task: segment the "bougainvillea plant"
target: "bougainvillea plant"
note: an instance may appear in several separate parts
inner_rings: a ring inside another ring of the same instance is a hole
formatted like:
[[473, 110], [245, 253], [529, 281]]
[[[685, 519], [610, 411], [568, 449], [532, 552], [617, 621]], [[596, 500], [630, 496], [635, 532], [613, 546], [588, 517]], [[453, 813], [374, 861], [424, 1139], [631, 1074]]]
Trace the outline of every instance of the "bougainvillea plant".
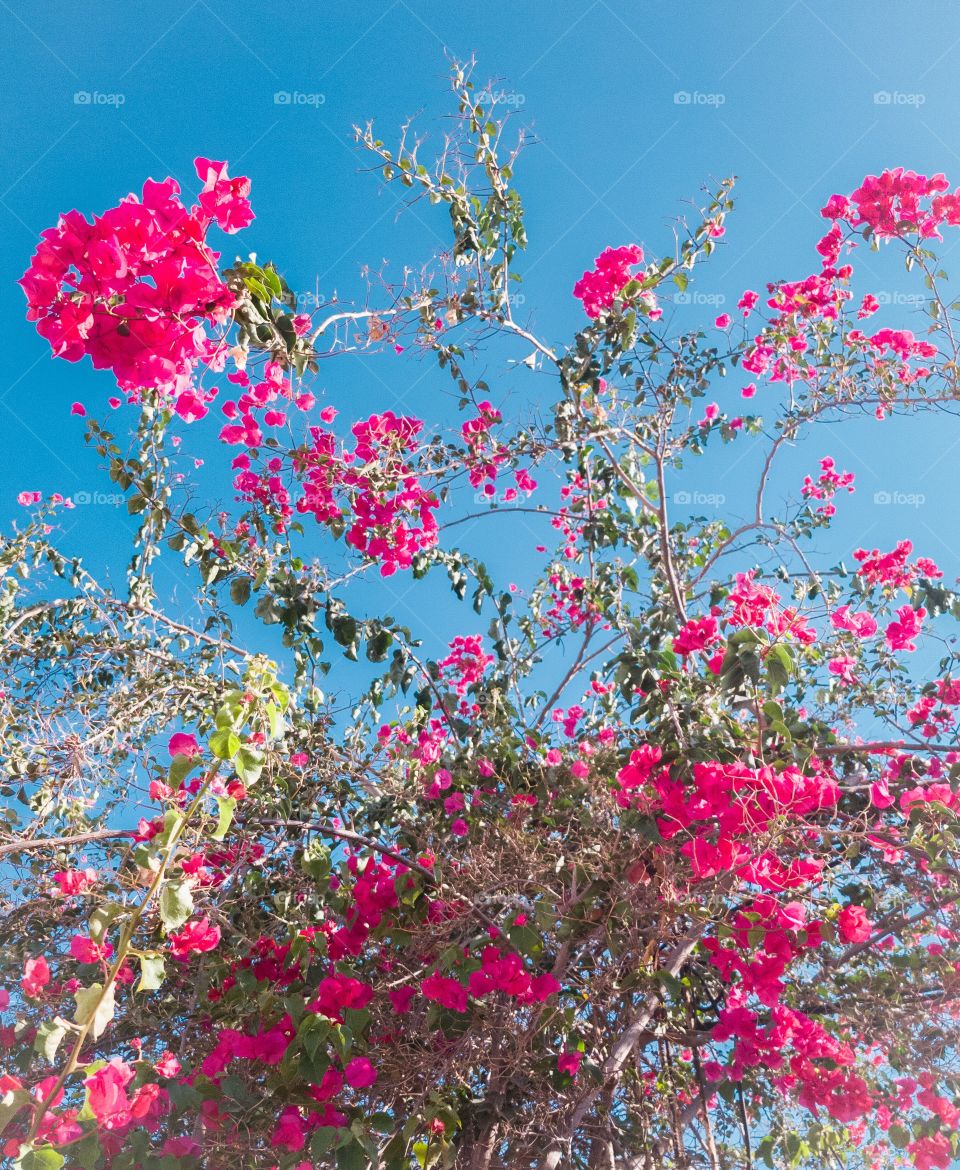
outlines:
[[[23, 488], [22, 518], [0, 544], [0, 866], [0, 1124], [3, 1164], [28, 1170], [407, 1168], [652, 1170], [656, 1167], [949, 1167], [958, 1147], [960, 662], [950, 630], [960, 605], [944, 568], [904, 541], [827, 564], [816, 551], [854, 487], [853, 476], [821, 448], [779, 512], [768, 503], [780, 452], [827, 421], [873, 416], [885, 428], [959, 401], [956, 314], [934, 251], [960, 224], [960, 197], [943, 178], [890, 170], [828, 200], [808, 275], [744, 292], [735, 312], [678, 332], [674, 304], [716, 248], [733, 201], [726, 181], [661, 258], [631, 242], [605, 249], [584, 275], [569, 274], [579, 331], [567, 342], [539, 337], [513, 296], [527, 244], [507, 125], [456, 67], [457, 127], [435, 161], [407, 137], [390, 149], [366, 126], [356, 134], [384, 178], [449, 217], [449, 248], [398, 286], [372, 281], [367, 303], [303, 305], [274, 266], [251, 258], [225, 267], [213, 247], [251, 224], [250, 182], [201, 157], [195, 204], [168, 178], [91, 219], [73, 210], [45, 233], [22, 281], [31, 319], [56, 356], [99, 368], [120, 425], [85, 419], [86, 434], [139, 526], [125, 582], [111, 588], [56, 544], [66, 499]], [[388, 409], [357, 419], [336, 355], [375, 352], [388, 362], [435, 361], [454, 389], [417, 416]], [[899, 251], [931, 302], [924, 336], [878, 320], [879, 299], [854, 278], [858, 253]], [[759, 458], [746, 519], [670, 514], [709, 457]], [[206, 504], [193, 472], [195, 438], [217, 434], [222, 492]], [[160, 566], [189, 581], [196, 607], [176, 609]], [[753, 413], [732, 414], [711, 400], [722, 375]], [[457, 542], [484, 533], [486, 561]], [[493, 376], [502, 361], [512, 390], [498, 394]], [[406, 597], [407, 625], [384, 613]]]

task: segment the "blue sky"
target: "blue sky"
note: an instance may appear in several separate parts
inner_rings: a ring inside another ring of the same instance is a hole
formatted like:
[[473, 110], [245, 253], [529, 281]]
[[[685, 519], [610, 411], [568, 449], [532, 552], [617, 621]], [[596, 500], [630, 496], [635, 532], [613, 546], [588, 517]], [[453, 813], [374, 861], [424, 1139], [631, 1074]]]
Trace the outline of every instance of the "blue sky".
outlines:
[[[738, 174], [738, 209], [718, 257], [693, 289], [706, 303], [689, 308], [709, 324], [721, 297], [729, 310], [742, 289], [813, 271], [822, 223], [816, 211], [832, 191], [850, 191], [866, 173], [897, 164], [960, 179], [960, 125], [956, 120], [955, 80], [960, 49], [960, 9], [948, 0], [916, 0], [893, 34], [882, 4], [870, 20], [860, 8], [815, 0], [739, 0], [734, 6], [682, 0], [667, 4], [522, 4], [497, 0], [474, 6], [398, 0], [370, 4], [173, 0], [160, 5], [101, 0], [96, 6], [67, 5], [55, 0], [0, 0], [0, 33], [8, 52], [0, 111], [0, 298], [7, 339], [0, 408], [7, 458], [0, 460], [0, 520], [16, 516], [15, 495], [24, 487], [72, 494], [110, 490], [91, 453], [81, 448], [82, 423], [68, 412], [76, 399], [100, 415], [113, 388], [110, 375], [56, 361], [25, 319], [18, 279], [43, 228], [72, 206], [89, 213], [111, 205], [149, 176], [176, 175], [192, 192], [194, 155], [224, 158], [252, 179], [256, 223], [225, 246], [275, 260], [294, 288], [359, 295], [361, 266], [420, 264], [443, 242], [442, 214], [424, 207], [398, 219], [396, 197], [379, 189], [352, 143], [351, 124], [375, 116], [385, 139], [412, 113], [437, 140], [445, 113], [446, 54], [478, 57], [477, 79], [504, 91], [537, 140], [522, 159], [518, 183], [526, 194], [530, 241], [524, 309], [550, 343], [563, 344], [581, 320], [571, 284], [603, 246], [638, 241], [654, 254], [671, 250], [670, 223], [705, 182]], [[794, 483], [826, 453], [859, 476], [837, 547], [883, 544], [908, 535], [953, 578], [960, 573], [954, 465], [960, 446], [960, 428], [952, 418], [930, 417], [895, 426], [858, 423], [822, 431], [786, 461]], [[443, 375], [389, 356], [325, 365], [321, 381], [333, 403], [350, 415], [405, 404], [424, 416], [446, 387]], [[92, 503], [76, 511], [68, 540], [121, 575], [127, 555], [114, 559], [131, 522], [121, 507]], [[918, 290], [884, 258], [860, 257], [871, 288], [895, 301]], [[704, 490], [736, 494], [743, 469], [726, 472], [718, 461], [705, 466]], [[498, 375], [495, 388], [534, 403], [540, 388], [520, 373]], [[908, 303], [892, 309], [885, 322], [922, 330], [922, 319]], [[946, 268], [956, 267], [956, 236], [943, 244]], [[209, 457], [217, 444], [190, 436]], [[877, 492], [910, 500], [878, 504]], [[726, 405], [733, 406], [740, 383], [732, 381]]]

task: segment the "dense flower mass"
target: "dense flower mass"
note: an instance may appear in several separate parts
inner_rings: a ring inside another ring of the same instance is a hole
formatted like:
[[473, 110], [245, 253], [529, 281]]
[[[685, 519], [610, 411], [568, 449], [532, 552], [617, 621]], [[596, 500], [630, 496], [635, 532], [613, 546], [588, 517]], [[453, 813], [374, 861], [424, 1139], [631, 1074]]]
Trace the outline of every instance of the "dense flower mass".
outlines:
[[948, 181], [942, 173], [929, 177], [901, 168], [883, 171], [879, 176], [868, 176], [849, 198], [833, 195], [821, 213], [826, 217], [835, 220], [845, 219], [854, 227], [868, 226], [878, 237], [895, 237], [907, 232], [917, 232], [922, 237], [939, 236], [939, 228], [944, 224], [954, 226], [960, 223], [960, 191], [950, 194]]
[[604, 309], [609, 309], [631, 277], [630, 269], [643, 263], [643, 251], [637, 244], [615, 248], [607, 248], [596, 258], [596, 269], [586, 271], [574, 287], [573, 295], [581, 301], [588, 316], [597, 318]]
[[203, 416], [207, 408], [193, 381], [197, 366], [212, 359], [219, 345], [206, 327], [225, 325], [236, 298], [223, 281], [217, 267], [218, 256], [206, 243], [206, 232], [213, 222], [232, 232], [253, 219], [248, 200], [249, 180], [227, 178], [226, 164], [197, 159], [197, 171], [205, 183], [199, 205], [187, 209], [180, 199], [180, 187], [174, 179], [146, 182], [140, 198], [131, 195], [89, 223], [77, 210], [62, 216], [56, 227], [47, 230], [21, 282], [28, 299], [28, 315], [56, 355], [75, 362], [88, 355], [95, 368], [112, 370], [122, 391], [135, 400], [147, 388], [169, 397], [183, 417]]

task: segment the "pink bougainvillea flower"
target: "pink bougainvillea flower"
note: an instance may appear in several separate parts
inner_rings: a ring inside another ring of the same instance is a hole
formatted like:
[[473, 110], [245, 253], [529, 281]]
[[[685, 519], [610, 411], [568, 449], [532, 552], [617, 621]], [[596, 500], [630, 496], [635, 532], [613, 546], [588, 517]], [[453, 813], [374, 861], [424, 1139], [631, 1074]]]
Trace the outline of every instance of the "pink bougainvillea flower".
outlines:
[[171, 736], [168, 745], [169, 754], [173, 757], [180, 755], [192, 758], [200, 754], [200, 747], [195, 737], [191, 734], [180, 732]]
[[467, 1012], [468, 998], [468, 992], [465, 986], [455, 979], [441, 975], [436, 971], [421, 982], [421, 992], [425, 998], [432, 1000], [451, 1010], [461, 1013]]
[[607, 248], [596, 259], [596, 269], [585, 272], [574, 287], [573, 295], [582, 302], [587, 315], [595, 318], [605, 309], [611, 307], [616, 297], [631, 278], [630, 268], [643, 262], [643, 251], [637, 244], [615, 248]]
[[91, 964], [103, 961], [113, 953], [113, 946], [107, 939], [101, 944], [84, 935], [76, 934], [71, 938], [70, 947], [70, 953], [77, 961], [83, 964]]
[[852, 905], [843, 908], [840, 912], [837, 919], [840, 938], [847, 943], [859, 943], [867, 941], [873, 932], [873, 925], [869, 918], [865, 909], [861, 906]]
[[353, 1059], [345, 1066], [344, 1075], [346, 1082], [353, 1088], [359, 1089], [369, 1087], [375, 1084], [378, 1076], [377, 1072], [368, 1058], [364, 1057], [358, 1057]]
[[922, 622], [926, 615], [926, 610], [922, 608], [915, 610], [909, 606], [903, 606], [897, 612], [897, 620], [890, 623], [887, 627], [885, 637], [887, 645], [891, 651], [903, 650], [908, 651], [916, 651], [915, 639], [921, 630]]
[[98, 882], [96, 871], [90, 867], [82, 871], [78, 870], [62, 871], [54, 874], [53, 879], [57, 886], [57, 892], [64, 897], [76, 896], [89, 890]]
[[105, 1130], [127, 1129], [131, 1122], [130, 1101], [125, 1090], [135, 1076], [135, 1069], [121, 1060], [114, 1059], [86, 1079], [87, 1103], [99, 1126]]
[[26, 996], [36, 998], [42, 994], [44, 988], [50, 984], [51, 974], [47, 961], [43, 956], [28, 958], [24, 964], [24, 971], [20, 986]]
[[221, 936], [219, 927], [210, 924], [207, 917], [190, 921], [178, 932], [174, 932], [169, 935], [170, 951], [176, 959], [187, 959], [191, 954], [211, 951], [218, 945]]
[[281, 1113], [270, 1140], [273, 1146], [295, 1152], [303, 1149], [306, 1142], [307, 1130], [299, 1109], [295, 1106], [288, 1106]]
[[406, 1014], [410, 1010], [412, 1002], [416, 994], [414, 988], [407, 986], [394, 990], [390, 990], [388, 993], [394, 1011], [398, 1014]]
[[831, 624], [837, 629], [851, 632], [860, 638], [870, 637], [877, 632], [877, 623], [871, 614], [865, 612], [861, 613], [852, 613], [848, 605], [834, 610], [831, 615]]
[[200, 206], [207, 215], [214, 219], [222, 230], [232, 234], [249, 225], [255, 217], [248, 201], [251, 185], [247, 177], [229, 178], [226, 162], [219, 162], [199, 157], [194, 160], [198, 177], [205, 183], [199, 198]]
[[169, 1078], [176, 1076], [181, 1071], [181, 1066], [180, 1062], [172, 1052], [167, 1051], [162, 1056], [153, 1066], [155, 1071], [162, 1077]]

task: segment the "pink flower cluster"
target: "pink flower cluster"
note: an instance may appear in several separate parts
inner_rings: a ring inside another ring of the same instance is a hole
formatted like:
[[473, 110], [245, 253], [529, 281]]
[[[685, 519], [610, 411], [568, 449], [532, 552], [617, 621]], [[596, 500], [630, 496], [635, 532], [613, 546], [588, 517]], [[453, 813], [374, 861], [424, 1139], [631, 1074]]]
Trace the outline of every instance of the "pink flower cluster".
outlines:
[[149, 1131], [156, 1131], [163, 1117], [170, 1113], [170, 1101], [166, 1090], [154, 1082], [143, 1084], [130, 1096], [128, 1088], [135, 1076], [135, 1069], [121, 1060], [115, 1058], [86, 1079], [87, 1103], [104, 1135], [110, 1134], [113, 1140], [107, 1143], [116, 1154], [122, 1147], [122, 1139], [133, 1127], [141, 1126]]
[[171, 398], [180, 414], [191, 419], [206, 413], [205, 401], [193, 385], [193, 370], [216, 353], [217, 343], [207, 336], [206, 325], [224, 325], [236, 299], [218, 275], [217, 254], [206, 245], [206, 232], [214, 221], [226, 231], [234, 231], [253, 219], [247, 196], [249, 181], [228, 178], [225, 164], [198, 158], [195, 165], [204, 185], [199, 205], [186, 209], [180, 198], [180, 187], [171, 177], [161, 182], [148, 180], [139, 199], [132, 194], [90, 223], [76, 210], [61, 217], [56, 227], [46, 230], [21, 283], [28, 299], [28, 315], [56, 355], [75, 362], [88, 355], [95, 368], [112, 370], [122, 391], [135, 401], [143, 388], [155, 389]]
[[920, 608], [915, 610], [908, 605], [900, 608], [897, 612], [897, 619], [891, 622], [887, 627], [885, 636], [887, 645], [891, 651], [905, 650], [911, 652], [916, 650], [916, 645], [914, 640], [920, 632], [923, 620], [926, 616], [926, 609]]
[[220, 940], [220, 928], [211, 924], [207, 918], [201, 918], [187, 923], [180, 931], [171, 933], [169, 937], [170, 951], [174, 958], [185, 960], [193, 954], [207, 952], [215, 949]]
[[791, 638], [805, 645], [811, 644], [816, 638], [815, 632], [807, 626], [807, 620], [792, 607], [781, 607], [779, 594], [768, 586], [758, 584], [755, 580], [755, 571], [736, 575], [734, 590], [729, 593], [728, 600], [731, 610], [728, 620], [733, 627], [762, 628], [776, 638]]
[[596, 259], [596, 269], [586, 271], [574, 286], [573, 295], [582, 301], [585, 313], [592, 318], [597, 318], [603, 310], [610, 308], [620, 292], [632, 277], [631, 267], [643, 264], [643, 251], [637, 244], [606, 249]]
[[542, 1003], [560, 991], [560, 985], [552, 975], [545, 973], [531, 976], [516, 953], [505, 953], [495, 946], [488, 946], [482, 951], [480, 967], [471, 972], [466, 986], [457, 978], [441, 975], [437, 970], [421, 982], [421, 992], [424, 997], [458, 1013], [466, 1013], [468, 1006], [468, 996], [480, 999], [491, 993], [500, 992], [523, 1004]]
[[[728, 1069], [710, 1061], [704, 1065], [708, 1077], [731, 1076], [735, 1080], [741, 1079], [746, 1069], [760, 1064], [772, 1070], [785, 1069], [778, 1079], [781, 1088], [796, 1092], [800, 1104], [815, 1113], [821, 1107], [837, 1120], [850, 1123], [868, 1112], [874, 1107], [874, 1100], [865, 1081], [853, 1069], [857, 1054], [850, 1045], [832, 1035], [811, 1017], [778, 1003], [769, 1013], [770, 1023], [761, 1024], [759, 1015], [744, 1005], [739, 995], [729, 996], [712, 1037], [717, 1042], [735, 1041], [733, 1055]], [[785, 1056], [792, 1051], [789, 1062]]]
[[855, 228], [868, 226], [878, 238], [897, 237], [914, 230], [922, 237], [939, 237], [939, 226], [960, 224], [960, 191], [949, 194], [949, 184], [943, 173], [928, 177], [902, 167], [884, 171], [878, 176], [868, 175], [849, 198], [834, 194], [820, 213], [826, 218], [846, 221]]
[[743, 764], [696, 763], [689, 782], [674, 777], [664, 768], [652, 780], [659, 831], [666, 841], [682, 832], [690, 835], [680, 849], [689, 858], [693, 877], [697, 881], [735, 870], [746, 880], [775, 891], [801, 886], [818, 876], [823, 863], [800, 855], [784, 861], [761, 846], [763, 833], [782, 817], [799, 826], [807, 816], [836, 805], [840, 793], [834, 778], [824, 767], [807, 774], [791, 767], [778, 771], [768, 767], [752, 768]]
[[[333, 436], [318, 427], [311, 428], [313, 447], [298, 452], [296, 458], [304, 474], [304, 495], [296, 504], [301, 513], [312, 512], [322, 524], [348, 522], [346, 542], [380, 564], [383, 576], [411, 567], [414, 555], [437, 544], [438, 528], [434, 513], [440, 504], [435, 494], [423, 486], [405, 456], [416, 449], [421, 421], [387, 412], [354, 424], [352, 431], [356, 441], [354, 450], [337, 455]], [[348, 497], [346, 510], [337, 502], [340, 495]]]
[[719, 627], [716, 615], [689, 620], [679, 631], [673, 642], [673, 648], [676, 653], [682, 656], [687, 656], [700, 651], [704, 651], [715, 645], [720, 639]]
[[489, 481], [484, 490], [489, 495], [494, 494], [493, 484], [497, 477], [499, 467], [509, 458], [509, 450], [493, 438], [491, 431], [494, 425], [502, 421], [501, 412], [485, 401], [478, 404], [478, 414], [461, 425], [461, 434], [468, 451], [469, 482], [474, 489]]
[[[808, 920], [803, 902], [782, 903], [771, 894], [762, 894], [737, 913], [724, 940], [709, 938], [703, 942], [713, 965], [726, 983], [735, 982], [710, 1039], [724, 1045], [732, 1041], [734, 1047], [722, 1064], [712, 1060], [704, 1062], [705, 1073], [712, 1079], [742, 1080], [747, 1070], [758, 1065], [779, 1073], [776, 1082], [784, 1092], [793, 1092], [801, 1104], [816, 1114], [822, 1106], [837, 1120], [851, 1122], [875, 1108], [877, 1102], [863, 1078], [852, 1070], [857, 1058], [853, 1046], [829, 1032], [815, 1019], [780, 1002], [786, 989], [783, 977], [791, 961], [824, 945], [824, 923]], [[861, 942], [870, 937], [872, 927], [862, 906], [847, 906], [839, 914], [839, 933], [844, 942]], [[766, 1008], [762, 1015], [747, 1005], [752, 995]]]
[[451, 653], [436, 664], [445, 680], [452, 684], [458, 695], [463, 696], [469, 688], [481, 681], [486, 670], [495, 660], [493, 655], [485, 652], [483, 648], [483, 640], [482, 635], [458, 636], [448, 645]]
[[942, 578], [942, 573], [936, 564], [928, 558], [918, 558], [913, 564], [908, 561], [913, 548], [910, 540], [902, 540], [889, 553], [882, 553], [877, 549], [870, 551], [858, 548], [852, 555], [859, 564], [858, 574], [871, 586], [879, 585], [891, 589], [906, 589], [919, 577], [923, 576], [932, 579]]
[[829, 517], [835, 513], [835, 507], [831, 500], [834, 495], [845, 488], [849, 494], [854, 492], [854, 473], [845, 471], [838, 472], [833, 458], [828, 456], [821, 459], [821, 473], [815, 481], [808, 474], [803, 481], [802, 492], [805, 499], [815, 499], [825, 502], [815, 510], [819, 513]]
[[[913, 726], [921, 725], [922, 734], [928, 738], [934, 738], [944, 734], [956, 725], [957, 715], [955, 709], [960, 703], [960, 682], [949, 679], [941, 679], [936, 682], [936, 692], [922, 695], [911, 709], [907, 711], [907, 716]], [[953, 803], [953, 797], [944, 803]]]

